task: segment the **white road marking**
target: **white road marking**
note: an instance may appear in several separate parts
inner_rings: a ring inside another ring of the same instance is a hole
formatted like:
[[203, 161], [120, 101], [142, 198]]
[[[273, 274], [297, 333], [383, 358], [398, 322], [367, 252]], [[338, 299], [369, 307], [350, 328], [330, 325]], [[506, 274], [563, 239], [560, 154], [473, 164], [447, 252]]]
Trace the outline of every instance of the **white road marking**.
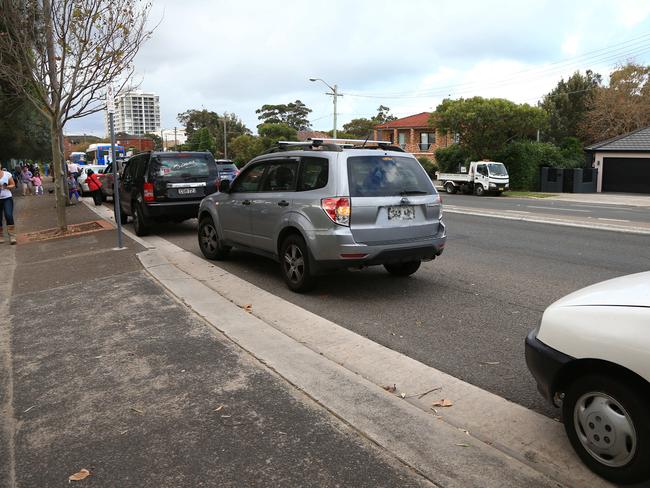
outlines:
[[598, 218], [598, 220], [608, 221], [617, 222], [630, 222], [630, 220], [621, 219], [603, 218]]
[[590, 213], [592, 212], [588, 210], [570, 209], [571, 208], [554, 207], [533, 206], [528, 205], [527, 208], [533, 208], [547, 210], [559, 210], [563, 211], [580, 212]]
[[521, 213], [530, 214], [531, 212], [516, 210], [505, 210], [505, 212], [517, 213]]

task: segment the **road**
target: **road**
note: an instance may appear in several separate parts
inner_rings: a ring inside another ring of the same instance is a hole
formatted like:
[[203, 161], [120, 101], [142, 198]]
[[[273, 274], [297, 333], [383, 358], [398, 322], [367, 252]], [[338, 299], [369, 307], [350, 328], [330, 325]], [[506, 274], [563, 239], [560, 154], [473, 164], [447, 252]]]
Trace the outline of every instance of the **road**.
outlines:
[[650, 224], [650, 208], [619, 205], [613, 205], [550, 200], [546, 199], [532, 199], [508, 197], [484, 197], [480, 198], [470, 195], [450, 194], [443, 194], [443, 200], [446, 205], [470, 209], [499, 211], [506, 215], [528, 214], [539, 217], [548, 215], [575, 218], [580, 219], [586, 222], [603, 223], [636, 224]]
[[[575, 289], [609, 278], [650, 269], [650, 249], [647, 236], [643, 236], [447, 213], [449, 239], [444, 255], [426, 264], [411, 278], [397, 279], [378, 267], [356, 272], [340, 272], [322, 278], [315, 292], [304, 295], [294, 294], [287, 289], [274, 262], [246, 253], [234, 251], [228, 261], [215, 263], [228, 271], [270, 292], [386, 346], [468, 382], [551, 417], [558, 414], [542, 400], [525, 365], [523, 342], [526, 334], [537, 325], [546, 306]], [[177, 225], [158, 225], [153, 232], [200, 256], [196, 236], [196, 220]]]

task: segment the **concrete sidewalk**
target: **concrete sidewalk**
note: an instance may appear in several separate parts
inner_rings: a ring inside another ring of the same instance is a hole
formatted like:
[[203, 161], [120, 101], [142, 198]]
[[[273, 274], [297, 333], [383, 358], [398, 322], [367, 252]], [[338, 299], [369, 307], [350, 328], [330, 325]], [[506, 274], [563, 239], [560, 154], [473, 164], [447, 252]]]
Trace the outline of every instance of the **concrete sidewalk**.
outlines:
[[[0, 247], [0, 259], [4, 270], [16, 269], [11, 286], [5, 286], [12, 273], [6, 271], [0, 313], [10, 319], [0, 324], [0, 487], [36, 487], [68, 485], [68, 476], [84, 468], [92, 473], [79, 486], [133, 487], [222, 486], [434, 486], [429, 480], [364, 437], [215, 330], [180, 303], [144, 272], [135, 255], [145, 249], [136, 242], [125, 238], [126, 250], [115, 250], [115, 232], [102, 230], [85, 235]], [[16, 197], [17, 230], [19, 234], [54, 227], [53, 197]], [[89, 222], [98, 217], [82, 204], [68, 210], [70, 223]]]

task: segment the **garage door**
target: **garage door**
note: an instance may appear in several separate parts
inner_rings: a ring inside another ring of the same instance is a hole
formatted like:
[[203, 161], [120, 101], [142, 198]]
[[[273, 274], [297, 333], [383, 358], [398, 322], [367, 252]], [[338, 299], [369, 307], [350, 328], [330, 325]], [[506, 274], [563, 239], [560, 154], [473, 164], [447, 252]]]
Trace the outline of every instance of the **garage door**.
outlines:
[[602, 191], [617, 192], [644, 193], [650, 193], [650, 158], [604, 158], [603, 163], [603, 168]]

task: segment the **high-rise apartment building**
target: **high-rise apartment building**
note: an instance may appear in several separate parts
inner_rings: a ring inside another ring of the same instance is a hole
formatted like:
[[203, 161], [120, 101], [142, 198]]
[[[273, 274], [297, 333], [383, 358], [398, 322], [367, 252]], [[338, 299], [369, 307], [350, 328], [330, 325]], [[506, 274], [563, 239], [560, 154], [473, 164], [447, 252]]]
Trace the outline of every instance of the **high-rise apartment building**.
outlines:
[[[148, 93], [140, 91], [131, 91], [115, 98], [115, 112], [114, 117], [115, 133], [122, 132], [134, 135], [143, 135], [149, 133], [159, 134], [161, 125], [160, 122], [160, 110], [159, 97], [153, 93]], [[105, 119], [106, 133], [109, 133], [108, 113], [105, 113]]]

